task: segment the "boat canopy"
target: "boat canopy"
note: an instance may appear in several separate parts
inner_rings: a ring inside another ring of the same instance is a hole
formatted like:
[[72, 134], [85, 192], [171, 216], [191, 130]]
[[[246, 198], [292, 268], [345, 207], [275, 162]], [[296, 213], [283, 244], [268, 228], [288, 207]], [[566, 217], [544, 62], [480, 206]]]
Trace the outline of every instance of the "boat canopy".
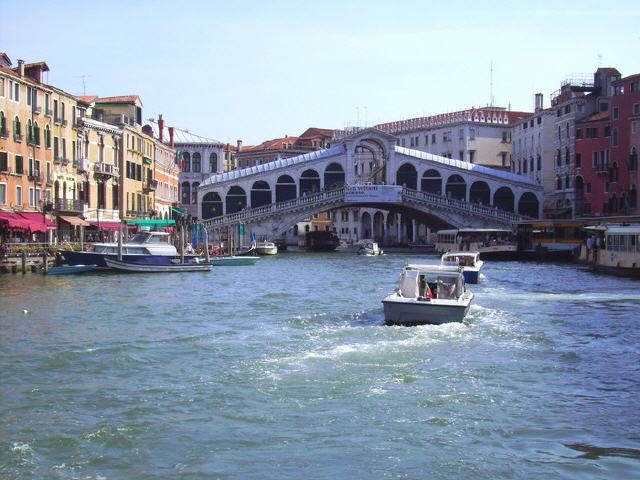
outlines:
[[157, 226], [158, 227], [162, 227], [175, 226], [175, 219], [136, 219], [134, 220], [127, 220], [127, 224], [129, 225], [153, 227]]

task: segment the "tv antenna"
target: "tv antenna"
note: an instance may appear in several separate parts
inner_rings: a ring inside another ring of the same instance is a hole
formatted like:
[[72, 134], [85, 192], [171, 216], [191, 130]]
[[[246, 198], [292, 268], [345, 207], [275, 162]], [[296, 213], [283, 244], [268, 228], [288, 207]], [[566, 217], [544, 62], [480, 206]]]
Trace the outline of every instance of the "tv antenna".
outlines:
[[493, 85], [493, 63], [491, 59], [490, 66], [490, 105], [492, 108], [494, 104]]
[[77, 77], [82, 79], [83, 96], [86, 96], [86, 79], [90, 77], [87, 75], [81, 75]]

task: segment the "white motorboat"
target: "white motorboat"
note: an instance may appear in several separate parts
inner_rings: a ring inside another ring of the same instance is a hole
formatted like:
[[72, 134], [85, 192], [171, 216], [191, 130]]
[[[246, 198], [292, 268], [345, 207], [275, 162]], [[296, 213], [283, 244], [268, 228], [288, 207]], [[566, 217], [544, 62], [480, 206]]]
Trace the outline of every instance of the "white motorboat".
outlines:
[[278, 248], [273, 242], [263, 241], [257, 243], [255, 249], [259, 255], [276, 255], [278, 252]]
[[464, 279], [468, 283], [474, 284], [478, 283], [480, 270], [484, 263], [480, 258], [479, 252], [447, 252], [442, 257], [442, 265], [447, 266], [458, 266], [463, 268]]
[[258, 261], [260, 257], [256, 256], [228, 256], [220, 255], [218, 256], [212, 256], [210, 260], [210, 264], [214, 266], [241, 266], [254, 265]]
[[364, 242], [360, 247], [357, 254], [361, 256], [379, 256], [384, 255], [384, 252], [381, 250], [376, 242]]
[[407, 325], [440, 324], [452, 322], [462, 322], [469, 309], [474, 294], [466, 289], [463, 274], [460, 268], [452, 266], [408, 264], [404, 267], [400, 276], [399, 285], [395, 292], [385, 297], [383, 301], [385, 322], [388, 325]]

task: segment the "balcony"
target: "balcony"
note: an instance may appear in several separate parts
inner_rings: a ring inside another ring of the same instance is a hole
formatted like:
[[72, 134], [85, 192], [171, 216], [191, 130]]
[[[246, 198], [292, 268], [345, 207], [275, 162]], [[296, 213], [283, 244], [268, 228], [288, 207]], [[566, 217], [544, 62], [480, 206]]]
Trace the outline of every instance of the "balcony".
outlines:
[[39, 115], [40, 114], [42, 110], [41, 107], [35, 106], [33, 108], [33, 113], [37, 115]]
[[85, 158], [78, 158], [73, 160], [73, 167], [77, 169], [80, 172], [89, 172], [90, 169], [89, 164], [89, 160]]
[[61, 163], [63, 166], [67, 166], [70, 162], [68, 158], [63, 157], [62, 159], [61, 157]]
[[48, 186], [52, 186], [53, 184], [53, 180], [51, 175], [48, 175], [46, 178], [46, 185]]
[[55, 124], [59, 124], [61, 123], [61, 119], [58, 115], [54, 115], [53, 120]]
[[54, 155], [54, 164], [59, 165], [62, 163], [62, 158], [60, 156], [56, 155]]
[[45, 110], [45, 117], [50, 117], [52, 116], [52, 112], [49, 107], [46, 107]]
[[84, 201], [80, 200], [66, 199], [55, 199], [54, 210], [58, 212], [82, 212], [84, 209]]
[[157, 180], [153, 179], [149, 179], [144, 185], [143, 188], [143, 192], [145, 193], [149, 193], [155, 191], [157, 188], [157, 184], [158, 184]]
[[100, 162], [95, 164], [94, 169], [96, 174], [117, 177], [119, 177], [119, 168], [116, 166], [102, 162]]
[[143, 219], [151, 217], [150, 216], [151, 212], [129, 210], [128, 210], [127, 209], [126, 214], [127, 217]]
[[29, 181], [33, 181], [35, 183], [40, 183], [42, 182], [42, 178], [39, 171], [33, 171], [28, 173], [28, 179]]

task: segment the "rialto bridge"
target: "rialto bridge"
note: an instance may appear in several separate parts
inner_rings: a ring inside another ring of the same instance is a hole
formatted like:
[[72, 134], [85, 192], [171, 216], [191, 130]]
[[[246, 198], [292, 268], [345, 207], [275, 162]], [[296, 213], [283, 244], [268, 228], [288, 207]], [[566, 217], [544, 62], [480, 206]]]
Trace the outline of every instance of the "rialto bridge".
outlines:
[[370, 127], [345, 137], [329, 148], [248, 168], [215, 175], [204, 181], [198, 189], [198, 212], [207, 229], [213, 231], [241, 223], [245, 224], [245, 232], [272, 238], [280, 237], [297, 223], [318, 213], [338, 209], [374, 208], [380, 210], [371, 220], [371, 233], [376, 232], [375, 238], [397, 241], [415, 239], [416, 224], [429, 225], [433, 228], [458, 227], [510, 227], [513, 221], [540, 217], [543, 203], [542, 187], [527, 177], [397, 146], [395, 137]]

